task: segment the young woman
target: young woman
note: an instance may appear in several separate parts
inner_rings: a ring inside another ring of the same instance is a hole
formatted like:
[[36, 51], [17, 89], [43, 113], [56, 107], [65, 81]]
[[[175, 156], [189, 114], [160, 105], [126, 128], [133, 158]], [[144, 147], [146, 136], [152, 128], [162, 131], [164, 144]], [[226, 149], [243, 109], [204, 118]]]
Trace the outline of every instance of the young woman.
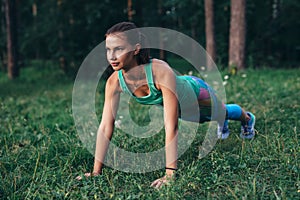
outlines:
[[[114, 130], [115, 117], [117, 113], [121, 92], [129, 93], [138, 103], [154, 105], [163, 105], [165, 134], [166, 155], [166, 175], [154, 181], [150, 186], [157, 187], [162, 186], [174, 177], [174, 172], [177, 168], [177, 144], [178, 118], [193, 121], [197, 118], [199, 123], [212, 120], [211, 111], [211, 107], [215, 106], [227, 116], [224, 124], [219, 125], [219, 133], [221, 139], [225, 139], [229, 136], [228, 119], [241, 121], [242, 126], [241, 137], [249, 139], [254, 137], [254, 129], [255, 117], [251, 112], [246, 112], [239, 106], [235, 104], [224, 105], [216, 96], [205, 82], [199, 78], [190, 76], [177, 76], [169, 65], [164, 61], [157, 59], [150, 59], [149, 50], [142, 47], [145, 39], [134, 24], [130, 22], [123, 22], [115, 25], [108, 30], [106, 34], [106, 41], [107, 59], [114, 71], [107, 81], [105, 91], [105, 99], [101, 122], [98, 131], [96, 146], [94, 168], [93, 173], [85, 173], [86, 177], [101, 174], [103, 163], [108, 146]], [[192, 109], [199, 105], [199, 116], [181, 116], [182, 107], [178, 102], [181, 98], [181, 102], [191, 98], [184, 92], [187, 88], [191, 89], [197, 97], [195, 104], [188, 103]], [[130, 29], [130, 34], [127, 33]], [[81, 177], [76, 178], [81, 180]]]

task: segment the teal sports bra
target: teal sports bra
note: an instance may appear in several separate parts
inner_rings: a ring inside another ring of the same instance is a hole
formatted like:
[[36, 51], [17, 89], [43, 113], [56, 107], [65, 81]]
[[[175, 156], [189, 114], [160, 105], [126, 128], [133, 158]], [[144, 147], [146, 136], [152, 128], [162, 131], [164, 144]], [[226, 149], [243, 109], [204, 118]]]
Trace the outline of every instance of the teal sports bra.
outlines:
[[[118, 75], [119, 81], [122, 91], [128, 94], [133, 98], [139, 103], [149, 105], [154, 105], [156, 104], [163, 105], [163, 99], [162, 92], [156, 88], [154, 82], [153, 83], [152, 65], [152, 61], [150, 61], [150, 63], [144, 65], [144, 67], [146, 75], [147, 82], [150, 92], [147, 96], [140, 97], [136, 97], [129, 89], [126, 84], [121, 70], [118, 71]], [[196, 95], [196, 99], [199, 96], [200, 90], [201, 85], [197, 82], [190, 76], [176, 76], [176, 88], [178, 97], [180, 102], [189, 102], [189, 100], [193, 99], [193, 96]]]
[[121, 70], [118, 71], [118, 75], [119, 81], [122, 91], [128, 94], [132, 97], [139, 103], [149, 105], [153, 105], [158, 104], [162, 105], [163, 101], [162, 94], [162, 92], [156, 88], [154, 82], [153, 83], [152, 66], [152, 61], [150, 61], [150, 63], [144, 65], [147, 81], [150, 92], [147, 96], [140, 97], [136, 97], [129, 89], [126, 84]]

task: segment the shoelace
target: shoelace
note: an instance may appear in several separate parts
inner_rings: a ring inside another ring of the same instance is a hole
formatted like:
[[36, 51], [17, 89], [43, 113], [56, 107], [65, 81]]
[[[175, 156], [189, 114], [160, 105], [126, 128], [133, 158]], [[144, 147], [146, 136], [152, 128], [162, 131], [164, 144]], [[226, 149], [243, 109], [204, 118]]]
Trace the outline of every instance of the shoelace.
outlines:
[[249, 135], [250, 133], [248, 130], [248, 126], [246, 125], [243, 126], [244, 132], [243, 130], [243, 135]]

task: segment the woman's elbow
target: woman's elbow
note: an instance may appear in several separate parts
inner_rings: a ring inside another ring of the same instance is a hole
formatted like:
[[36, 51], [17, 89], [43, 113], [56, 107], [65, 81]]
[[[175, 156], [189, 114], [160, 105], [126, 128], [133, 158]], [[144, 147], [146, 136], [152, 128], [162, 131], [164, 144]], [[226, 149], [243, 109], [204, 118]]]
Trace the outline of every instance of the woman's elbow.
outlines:
[[100, 134], [104, 136], [108, 139], [111, 139], [114, 128], [114, 125], [112, 124], [107, 124], [101, 123], [98, 130], [98, 134]]
[[178, 124], [167, 124], [166, 123], [165, 128], [166, 133], [173, 133], [177, 134], [178, 130]]

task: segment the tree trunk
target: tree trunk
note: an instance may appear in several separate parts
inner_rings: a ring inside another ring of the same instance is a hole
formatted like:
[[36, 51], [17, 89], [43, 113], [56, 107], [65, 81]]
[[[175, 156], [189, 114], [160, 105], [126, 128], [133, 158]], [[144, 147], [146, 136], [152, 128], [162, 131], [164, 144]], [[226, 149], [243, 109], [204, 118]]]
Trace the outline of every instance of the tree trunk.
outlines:
[[132, 21], [133, 17], [132, 4], [132, 0], [127, 0], [127, 7], [128, 21]]
[[214, 17], [213, 0], [205, 0], [205, 23], [206, 41], [206, 49], [207, 53], [211, 58], [211, 60], [208, 56], [206, 60], [207, 68], [208, 70], [213, 68], [214, 62], [213, 62], [216, 58], [215, 42], [214, 31]]
[[[35, 2], [33, 2], [32, 7], [33, 24], [33, 29], [35, 34], [38, 34], [37, 23], [37, 12], [38, 8], [37, 7], [37, 3]], [[40, 58], [40, 46], [39, 41], [36, 41], [35, 46], [35, 59], [39, 60]]]
[[7, 61], [8, 77], [11, 79], [17, 78], [19, 74], [18, 61], [18, 50], [17, 29], [17, 19], [16, 12], [17, 14], [16, 5], [16, 1], [14, 0], [5, 0], [5, 11], [6, 23], [7, 43]]
[[245, 31], [246, 27], [245, 14], [245, 8], [246, 0], [231, 0], [231, 14], [229, 44], [229, 68], [232, 74], [235, 74], [237, 70], [240, 70], [245, 68], [244, 64], [245, 56]]
[[[3, 0], [1, 0], [1, 37], [3, 37], [4, 38], [6, 34], [6, 30], [5, 23], [6, 25], [5, 16], [4, 18], [5, 14], [5, 1]], [[5, 66], [7, 66], [7, 58], [6, 53], [7, 53], [6, 49], [2, 49], [1, 52], [1, 63], [2, 61], [1, 66], [2, 70], [5, 70]]]

